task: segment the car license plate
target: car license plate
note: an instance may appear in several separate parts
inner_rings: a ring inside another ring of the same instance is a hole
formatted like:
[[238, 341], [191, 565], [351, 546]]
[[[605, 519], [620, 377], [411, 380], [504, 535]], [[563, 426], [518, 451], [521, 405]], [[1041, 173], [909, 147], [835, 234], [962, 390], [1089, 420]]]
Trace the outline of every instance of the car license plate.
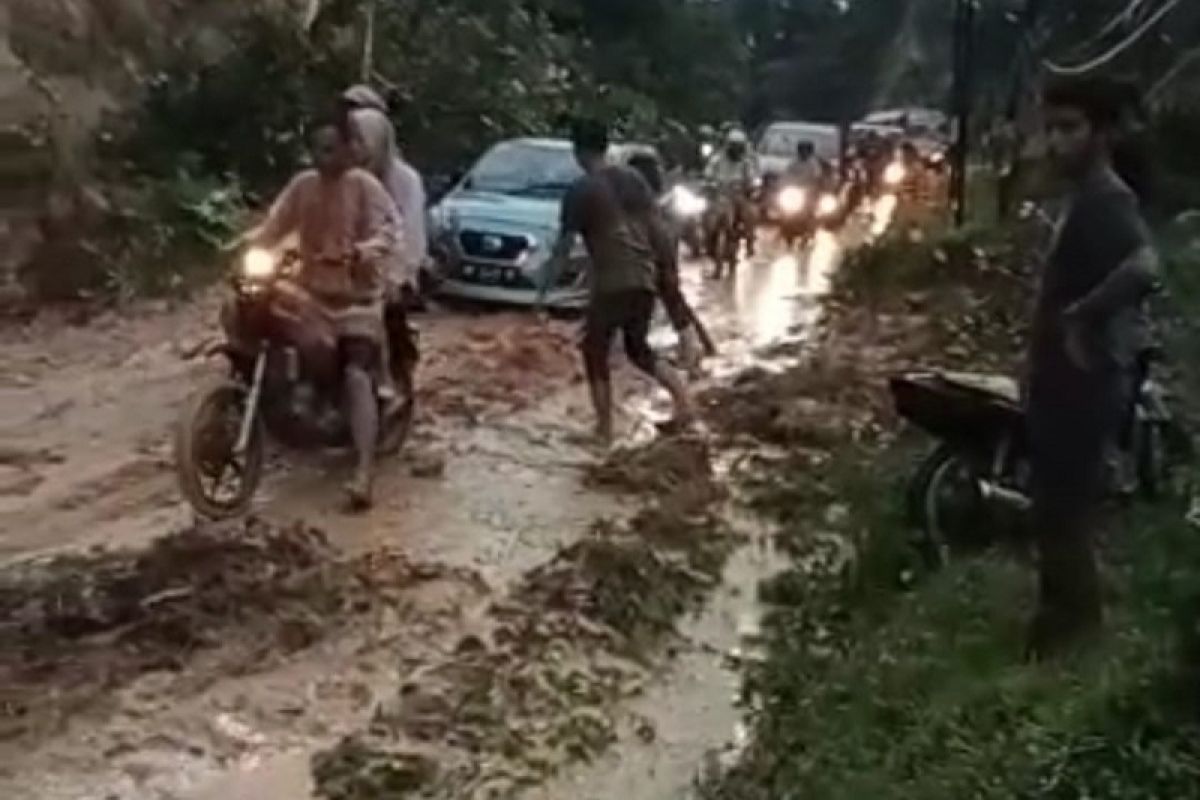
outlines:
[[482, 266], [477, 268], [478, 282], [486, 284], [495, 284], [500, 283], [502, 277], [502, 273], [501, 269], [497, 267]]

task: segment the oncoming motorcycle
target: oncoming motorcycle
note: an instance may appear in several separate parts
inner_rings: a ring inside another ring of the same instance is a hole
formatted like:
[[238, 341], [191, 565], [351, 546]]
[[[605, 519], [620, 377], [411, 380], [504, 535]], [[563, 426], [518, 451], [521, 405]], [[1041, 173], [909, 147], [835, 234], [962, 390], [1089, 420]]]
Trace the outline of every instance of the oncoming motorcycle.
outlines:
[[[194, 395], [187, 403], [178, 424], [175, 442], [175, 463], [181, 490], [190, 504], [204, 517], [217, 519], [235, 516], [248, 509], [264, 473], [267, 435], [286, 446], [305, 449], [349, 446], [349, 424], [340, 409], [341, 368], [336, 328], [326, 311], [293, 280], [298, 261], [294, 253], [281, 257], [253, 247], [245, 253], [231, 279], [235, 299], [221, 311], [226, 341], [216, 350], [228, 360], [229, 372], [224, 379]], [[408, 329], [401, 312], [393, 308], [386, 315], [389, 362], [378, 367], [392, 370], [398, 396], [396, 404], [381, 402], [380, 453], [399, 450], [410, 432], [415, 410], [413, 375], [417, 359], [415, 332]]]
[[786, 246], [792, 249], [798, 241], [802, 246], [807, 246], [812, 240], [818, 228], [823, 226], [833, 227], [842, 209], [842, 203], [833, 192], [815, 192], [808, 188], [794, 184], [785, 184], [777, 192], [775, 202], [780, 234]]
[[735, 198], [730, 195], [729, 191], [715, 183], [707, 182], [704, 188], [704, 208], [701, 215], [701, 229], [704, 252], [715, 262], [714, 278], [720, 278], [726, 274], [733, 274], [738, 264], [741, 241], [745, 237], [740, 224]]
[[686, 245], [690, 257], [694, 259], [702, 256], [704, 252], [704, 242], [703, 219], [708, 207], [709, 200], [699, 191], [685, 183], [675, 185], [665, 199], [666, 210], [674, 222], [681, 241]]

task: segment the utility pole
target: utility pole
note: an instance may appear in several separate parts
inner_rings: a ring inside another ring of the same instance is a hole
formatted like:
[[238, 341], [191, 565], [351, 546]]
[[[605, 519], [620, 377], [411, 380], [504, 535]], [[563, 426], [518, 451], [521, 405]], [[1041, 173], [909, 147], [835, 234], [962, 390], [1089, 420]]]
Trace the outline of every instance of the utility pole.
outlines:
[[954, 32], [953, 101], [953, 115], [956, 125], [956, 138], [952, 168], [951, 196], [955, 217], [955, 224], [960, 227], [965, 224], [967, 212], [967, 178], [974, 86], [975, 30], [975, 0], [955, 0]]

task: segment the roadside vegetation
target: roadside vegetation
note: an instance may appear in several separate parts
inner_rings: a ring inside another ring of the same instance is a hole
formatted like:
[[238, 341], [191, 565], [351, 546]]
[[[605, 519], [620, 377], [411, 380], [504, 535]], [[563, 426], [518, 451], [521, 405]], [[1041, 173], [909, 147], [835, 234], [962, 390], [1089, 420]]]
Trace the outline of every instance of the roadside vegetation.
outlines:
[[[1104, 637], [1091, 649], [1056, 664], [1032, 665], [1024, 662], [1025, 626], [1037, 595], [1033, 566], [1001, 548], [931, 573], [917, 556], [904, 514], [904, 484], [928, 443], [904, 430], [886, 406], [884, 375], [920, 364], [1011, 371], [1019, 352], [1029, 276], [1021, 268], [1022, 235], [992, 228], [933, 236], [921, 242], [895, 237], [854, 255], [844, 270], [830, 310], [831, 358], [875, 394], [873, 421], [850, 429], [870, 432], [812, 449], [795, 449], [746, 485], [754, 506], [775, 520], [794, 566], [761, 588], [773, 610], [766, 625], [769, 657], [747, 675], [744, 699], [753, 724], [752, 742], [734, 769], [704, 789], [707, 800], [909, 798], [1190, 798], [1200, 781], [1200, 535], [1180, 502], [1125, 508], [1102, 542], [1109, 611]], [[1167, 234], [1169, 295], [1159, 305], [1175, 369], [1169, 379], [1177, 412], [1195, 412], [1193, 357], [1200, 340], [1193, 322], [1200, 307], [1197, 248], [1184, 232]], [[820, 403], [845, 408], [804, 365], [792, 375], [774, 378], [771, 389], [781, 407]], [[869, 313], [877, 326], [846, 325]]]

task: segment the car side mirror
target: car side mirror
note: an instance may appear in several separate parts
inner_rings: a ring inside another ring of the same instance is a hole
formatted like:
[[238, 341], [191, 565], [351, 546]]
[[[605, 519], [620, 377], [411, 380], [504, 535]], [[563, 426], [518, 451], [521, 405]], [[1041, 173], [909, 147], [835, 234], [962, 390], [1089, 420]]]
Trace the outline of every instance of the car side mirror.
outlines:
[[464, 175], [461, 171], [452, 173], [441, 173], [431, 176], [427, 182], [427, 192], [429, 204], [433, 205], [440, 201], [458, 185]]

